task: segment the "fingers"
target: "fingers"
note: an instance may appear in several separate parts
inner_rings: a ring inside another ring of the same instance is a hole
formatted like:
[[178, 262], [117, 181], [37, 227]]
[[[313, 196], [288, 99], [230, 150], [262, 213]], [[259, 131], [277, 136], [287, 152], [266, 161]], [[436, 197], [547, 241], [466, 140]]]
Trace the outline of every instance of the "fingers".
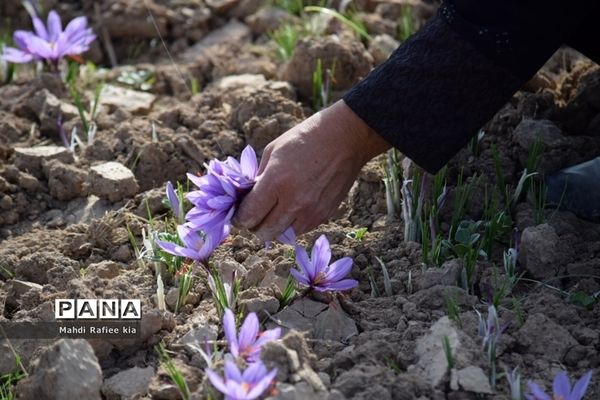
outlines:
[[248, 193], [240, 205], [232, 221], [234, 225], [252, 230], [259, 225], [277, 204], [277, 198], [275, 192], [269, 189], [269, 178], [265, 176], [263, 179], [259, 179], [250, 193]]
[[273, 146], [268, 144], [265, 148], [261, 157], [261, 159], [257, 173], [257, 176], [262, 174], [264, 171], [269, 161]]
[[256, 228], [254, 234], [263, 241], [268, 241], [273, 240], [293, 224], [295, 218], [292, 214], [286, 213], [286, 209], [282, 204], [278, 204]]

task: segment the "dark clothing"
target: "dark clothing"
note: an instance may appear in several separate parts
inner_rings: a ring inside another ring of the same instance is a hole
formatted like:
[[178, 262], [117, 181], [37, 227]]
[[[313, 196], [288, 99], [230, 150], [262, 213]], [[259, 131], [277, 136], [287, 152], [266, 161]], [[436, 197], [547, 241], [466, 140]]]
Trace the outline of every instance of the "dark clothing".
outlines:
[[373, 129], [417, 164], [429, 172], [434, 173], [444, 166], [469, 140], [551, 56], [561, 45], [568, 44], [595, 60], [600, 60], [600, 48], [597, 12], [600, 8], [600, 3], [593, 0], [560, 1], [556, 0], [446, 0], [435, 17], [394, 52], [386, 62], [376, 68], [344, 96], [345, 103]]

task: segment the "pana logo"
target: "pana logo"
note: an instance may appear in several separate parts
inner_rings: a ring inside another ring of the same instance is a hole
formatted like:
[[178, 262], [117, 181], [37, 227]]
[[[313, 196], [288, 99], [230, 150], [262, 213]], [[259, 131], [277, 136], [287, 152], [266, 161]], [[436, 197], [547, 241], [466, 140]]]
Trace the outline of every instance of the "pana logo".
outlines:
[[141, 300], [137, 299], [55, 299], [55, 319], [107, 319], [128, 320], [141, 319]]

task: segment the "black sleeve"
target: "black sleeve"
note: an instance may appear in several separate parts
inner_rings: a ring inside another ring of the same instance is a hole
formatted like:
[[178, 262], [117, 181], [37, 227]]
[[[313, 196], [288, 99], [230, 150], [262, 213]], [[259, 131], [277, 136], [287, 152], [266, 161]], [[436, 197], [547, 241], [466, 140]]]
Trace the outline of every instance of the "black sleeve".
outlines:
[[345, 103], [373, 129], [404, 154], [427, 171], [434, 173], [444, 166], [469, 140], [511, 97], [579, 27], [586, 14], [596, 6], [583, 0], [569, 2], [553, 0], [446, 0], [434, 18], [395, 51], [386, 62], [376, 68], [344, 96]]

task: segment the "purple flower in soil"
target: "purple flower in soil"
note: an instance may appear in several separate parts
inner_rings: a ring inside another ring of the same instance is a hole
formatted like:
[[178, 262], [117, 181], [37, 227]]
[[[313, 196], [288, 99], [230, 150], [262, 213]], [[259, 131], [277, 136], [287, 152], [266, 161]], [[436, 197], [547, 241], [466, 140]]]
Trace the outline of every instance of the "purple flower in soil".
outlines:
[[180, 239], [183, 243], [183, 247], [175, 243], [158, 240], [154, 241], [161, 249], [170, 254], [187, 258], [203, 263], [207, 261], [215, 249], [225, 238], [230, 230], [226, 227], [219, 230], [203, 233], [186, 225], [178, 225], [177, 230]]
[[222, 162], [223, 161], [214, 160], [209, 163], [208, 172], [216, 176], [222, 177], [228, 180], [240, 191], [248, 191], [254, 186], [258, 169], [258, 164], [255, 151], [249, 144], [242, 152], [239, 163], [234, 157], [228, 157], [226, 161]]
[[225, 361], [224, 372], [224, 379], [212, 370], [206, 368], [205, 372], [212, 385], [219, 391], [225, 395], [225, 400], [254, 400], [261, 396], [271, 385], [277, 373], [277, 369], [268, 371], [262, 362], [253, 363], [242, 373], [233, 361]]
[[207, 174], [201, 177], [188, 174], [188, 177], [199, 189], [188, 194], [186, 198], [195, 205], [188, 213], [186, 217], [190, 224], [196, 228], [210, 230], [216, 227], [230, 224], [231, 219], [244, 195], [248, 193], [253, 187], [258, 169], [258, 165], [255, 153], [251, 146], [247, 146], [242, 153], [239, 161], [231, 157], [225, 161], [211, 160], [207, 168]]
[[331, 251], [329, 243], [325, 235], [321, 235], [317, 240], [313, 247], [310, 260], [305, 249], [301, 246], [296, 245], [296, 261], [301, 270], [291, 269], [290, 272], [297, 281], [318, 291], [339, 291], [351, 289], [357, 286], [358, 282], [352, 279], [342, 279], [351, 271], [353, 261], [349, 256], [336, 261], [330, 265], [331, 255]]
[[555, 377], [553, 383], [553, 393], [552, 397], [547, 394], [536, 384], [530, 381], [528, 382], [528, 386], [531, 393], [525, 395], [527, 400], [581, 400], [583, 397], [591, 380], [592, 372], [591, 370], [578, 380], [572, 388], [567, 372], [561, 371]]
[[172, 183], [168, 180], [166, 188], [166, 194], [172, 211], [175, 216], [178, 223], [184, 223], [183, 207], [177, 194]]
[[15, 63], [26, 63], [35, 60], [45, 60], [55, 65], [64, 57], [78, 55], [88, 50], [91, 43], [96, 38], [91, 29], [87, 27], [87, 20], [84, 16], [73, 19], [63, 30], [59, 15], [53, 10], [49, 13], [46, 26], [38, 17], [33, 17], [34, 32], [19, 30], [15, 31], [13, 39], [18, 48], [6, 47], [2, 57], [7, 61]]
[[238, 337], [236, 331], [235, 318], [233, 313], [230, 309], [226, 309], [224, 314], [223, 321], [225, 335], [231, 354], [236, 357], [241, 357], [251, 363], [259, 361], [260, 352], [262, 347], [266, 342], [279, 339], [281, 334], [281, 328], [276, 328], [271, 330], [267, 330], [263, 332], [259, 332], [259, 322], [255, 313], [249, 313], [241, 326]]

